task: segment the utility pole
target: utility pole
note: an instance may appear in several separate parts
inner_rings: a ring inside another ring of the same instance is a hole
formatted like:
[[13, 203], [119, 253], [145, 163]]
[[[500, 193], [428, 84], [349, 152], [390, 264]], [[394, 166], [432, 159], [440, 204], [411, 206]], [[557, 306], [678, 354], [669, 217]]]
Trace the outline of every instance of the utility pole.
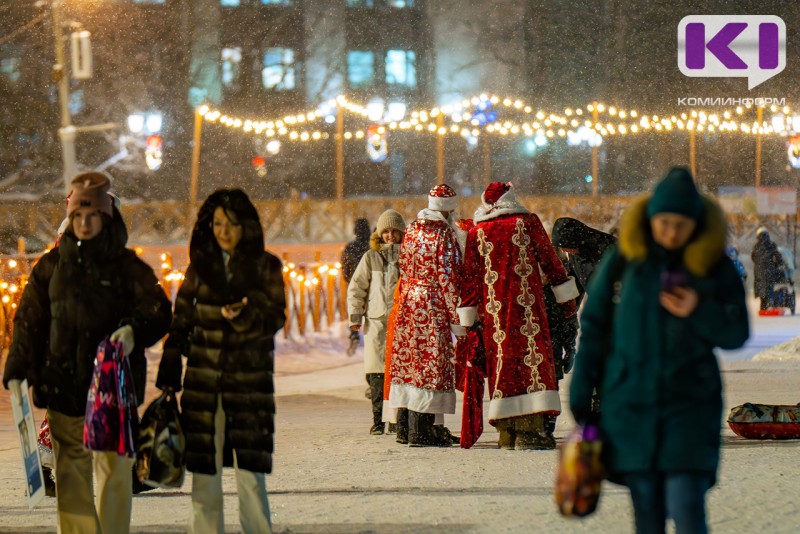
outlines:
[[69, 193], [71, 180], [77, 173], [77, 161], [75, 145], [76, 129], [71, 122], [71, 117], [68, 105], [69, 95], [69, 73], [67, 68], [66, 55], [62, 23], [63, 5], [63, 0], [53, 0], [51, 7], [52, 22], [55, 44], [55, 53], [56, 63], [53, 67], [53, 78], [58, 84], [58, 88], [60, 108], [60, 127], [58, 131], [62, 149], [63, 174], [65, 193]]

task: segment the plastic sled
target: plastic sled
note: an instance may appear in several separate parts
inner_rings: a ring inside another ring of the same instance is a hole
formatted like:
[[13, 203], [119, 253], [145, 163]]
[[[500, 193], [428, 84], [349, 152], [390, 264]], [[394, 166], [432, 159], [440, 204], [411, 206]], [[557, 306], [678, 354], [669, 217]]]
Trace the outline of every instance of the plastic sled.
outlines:
[[730, 427], [735, 434], [748, 439], [800, 439], [800, 405], [770, 405], [747, 403], [732, 408], [727, 421]]

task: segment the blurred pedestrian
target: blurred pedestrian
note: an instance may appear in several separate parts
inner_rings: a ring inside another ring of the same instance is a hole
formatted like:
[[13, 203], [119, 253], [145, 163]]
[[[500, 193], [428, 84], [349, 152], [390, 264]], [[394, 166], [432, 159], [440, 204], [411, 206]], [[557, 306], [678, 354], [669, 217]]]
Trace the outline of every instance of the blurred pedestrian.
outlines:
[[399, 277], [398, 262], [405, 224], [401, 215], [396, 210], [386, 210], [379, 218], [370, 242], [371, 247], [362, 258], [351, 279], [347, 294], [349, 322], [351, 330], [358, 331], [363, 325], [365, 340], [364, 363], [367, 380], [370, 385], [370, 398], [372, 406], [373, 423], [369, 433], [373, 435], [383, 435], [385, 427], [384, 423], [383, 402], [384, 393], [386, 332], [388, 317], [393, 305], [393, 295]]
[[592, 274], [599, 263], [601, 258], [608, 247], [616, 242], [616, 238], [612, 235], [593, 228], [576, 219], [567, 217], [556, 219], [552, 231], [552, 242], [555, 247], [567, 255], [568, 272], [575, 276], [582, 299]]
[[461, 255], [453, 228], [454, 220], [452, 214], [458, 204], [456, 193], [450, 186], [444, 184], [433, 187], [428, 196], [428, 208], [421, 210], [416, 219], [406, 229], [400, 253], [400, 280], [395, 307], [396, 319], [391, 348], [391, 384], [389, 398], [391, 408], [399, 409], [397, 439], [400, 443], [407, 441], [410, 446], [451, 446], [453, 442], [451, 433], [433, 428], [443, 421], [443, 413], [455, 413], [454, 354], [452, 335], [463, 336], [466, 330], [458, 324], [456, 309], [459, 301], [459, 286]]
[[222, 467], [235, 467], [241, 529], [247, 533], [271, 533], [271, 522], [265, 477], [272, 469], [275, 403], [273, 378], [274, 364], [274, 335], [285, 323], [285, 295], [281, 261], [264, 250], [264, 236], [258, 213], [246, 194], [238, 189], [221, 189], [211, 194], [200, 208], [190, 242], [190, 263], [176, 299], [174, 320], [163, 353], [156, 384], [161, 389], [181, 390], [182, 356], [188, 357], [181, 401], [183, 429], [186, 439], [186, 465], [192, 473], [192, 510], [188, 531], [195, 533], [224, 533]]
[[[3, 376], [5, 387], [19, 391], [20, 381], [27, 378], [34, 391], [34, 404], [47, 410], [55, 463], [58, 531], [88, 533], [111, 532], [128, 533], [130, 524], [133, 459], [113, 452], [92, 452], [83, 447], [84, 417], [98, 344], [107, 336], [122, 344], [124, 354], [130, 361], [138, 404], [143, 401], [146, 377], [145, 348], [158, 342], [167, 332], [171, 318], [170, 303], [151, 268], [125, 247], [128, 236], [124, 223], [109, 194], [110, 181], [106, 173], [81, 173], [73, 179], [67, 209], [69, 222], [56, 247], [42, 257], [33, 269], [15, 317], [14, 336]], [[93, 481], [96, 475], [96, 502]]]
[[[354, 231], [355, 239], [347, 244], [344, 249], [341, 256], [342, 275], [346, 283], [349, 284], [356, 269], [363, 256], [370, 248], [370, 238], [372, 234], [368, 220], [365, 218], [358, 218], [355, 222]], [[349, 335], [349, 344], [346, 350], [348, 356], [352, 356], [355, 352], [360, 340], [359, 331], [351, 329]]]
[[786, 270], [781, 253], [766, 227], [762, 226], [757, 229], [756, 235], [757, 240], [751, 254], [754, 270], [753, 274], [754, 290], [755, 297], [760, 299], [760, 310], [765, 310], [776, 307], [775, 290], [775, 285], [787, 282]]
[[664, 532], [667, 518], [672, 517], [677, 533], [706, 533], [705, 494], [715, 483], [719, 459], [722, 406], [722, 383], [714, 348], [735, 349], [743, 345], [749, 333], [744, 288], [730, 259], [725, 255], [726, 225], [724, 213], [714, 201], [699, 194], [688, 170], [674, 167], [655, 188], [653, 193], [632, 204], [621, 219], [619, 247], [604, 257], [589, 286], [581, 318], [581, 336], [570, 388], [570, 407], [577, 422], [584, 423], [598, 417], [591, 412], [592, 390], [599, 389], [602, 407], [598, 422], [604, 438], [603, 457], [609, 479], [630, 488], [637, 533]]
[[575, 315], [578, 292], [574, 279], [570, 278], [558, 257], [538, 217], [518, 203], [511, 183], [495, 182], [487, 187], [481, 197], [482, 203], [474, 214], [475, 227], [468, 233], [459, 313], [462, 326], [473, 326], [479, 309], [484, 311], [483, 339], [486, 355], [486, 375], [489, 381], [489, 421], [499, 432], [498, 447], [506, 449], [555, 449], [555, 439], [544, 423], [546, 415], [558, 415], [561, 410], [540, 270], [547, 276], [557, 301], [564, 309], [565, 316]]

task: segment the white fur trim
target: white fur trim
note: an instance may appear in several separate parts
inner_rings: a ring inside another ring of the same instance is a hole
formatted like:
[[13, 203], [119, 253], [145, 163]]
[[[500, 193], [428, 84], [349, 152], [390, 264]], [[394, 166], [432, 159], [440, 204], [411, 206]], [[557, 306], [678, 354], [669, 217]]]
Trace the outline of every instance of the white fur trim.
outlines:
[[466, 329], [465, 327], [458, 324], [451, 324], [450, 327], [453, 334], [458, 337], [461, 337], [466, 335]]
[[457, 308], [457, 312], [460, 320], [460, 324], [465, 327], [469, 327], [473, 325], [477, 319], [477, 306], [472, 306], [470, 307], [461, 307]]
[[393, 408], [406, 408], [413, 411], [421, 413], [455, 413], [456, 398], [455, 391], [434, 391], [417, 388], [409, 384], [400, 384], [392, 383], [388, 403]]
[[437, 210], [433, 210], [428, 208], [425, 208], [418, 212], [417, 218], [421, 219], [434, 220], [439, 220], [447, 223], [452, 228], [456, 228], [457, 226], [455, 223], [456, 219], [455, 219], [452, 211], [446, 219], [441, 212]]
[[455, 210], [458, 206], [458, 201], [457, 197], [435, 197], [428, 195], [428, 209], [432, 210], [441, 211], [451, 211]]
[[531, 213], [516, 199], [513, 185], [510, 184], [510, 189], [500, 197], [496, 203], [490, 204], [485, 201], [483, 193], [481, 196], [482, 205], [475, 210], [474, 217], [474, 222], [477, 223], [495, 218], [503, 215], [516, 214], [526, 214]]
[[556, 286], [552, 286], [552, 290], [557, 302], [562, 303], [578, 298], [580, 295], [574, 277], [569, 277], [568, 281]]
[[548, 413], [559, 414], [561, 411], [561, 405], [558, 391], [548, 390], [504, 398], [492, 399], [489, 404], [488, 417], [489, 421], [518, 416], [542, 413]]

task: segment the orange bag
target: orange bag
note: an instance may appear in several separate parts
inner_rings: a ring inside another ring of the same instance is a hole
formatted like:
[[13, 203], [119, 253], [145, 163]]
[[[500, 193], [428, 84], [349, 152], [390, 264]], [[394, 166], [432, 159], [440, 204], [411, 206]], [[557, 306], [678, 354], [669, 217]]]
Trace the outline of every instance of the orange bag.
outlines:
[[585, 517], [594, 512], [598, 504], [602, 481], [605, 475], [601, 459], [602, 443], [598, 426], [589, 424], [583, 427], [577, 427], [560, 448], [559, 463], [556, 482], [555, 495], [559, 510], [562, 515], [568, 517]]

